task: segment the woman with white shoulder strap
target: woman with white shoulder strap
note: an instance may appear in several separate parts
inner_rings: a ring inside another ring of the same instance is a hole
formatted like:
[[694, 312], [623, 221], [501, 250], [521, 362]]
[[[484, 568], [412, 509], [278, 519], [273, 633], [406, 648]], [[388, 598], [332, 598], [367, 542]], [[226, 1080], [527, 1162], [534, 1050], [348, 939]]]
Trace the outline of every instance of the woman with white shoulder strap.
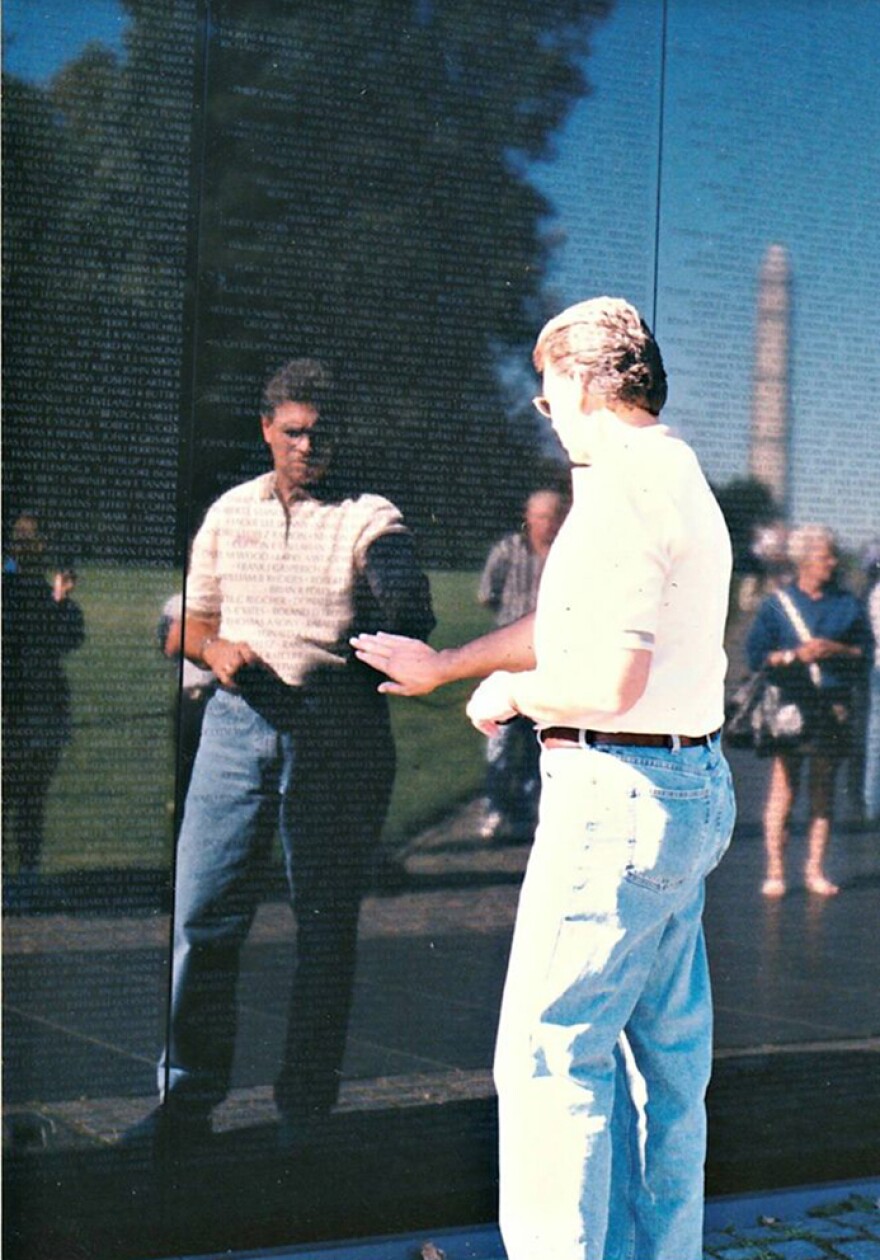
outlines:
[[801, 693], [813, 716], [802, 744], [774, 756], [764, 820], [767, 865], [762, 894], [777, 899], [786, 893], [784, 854], [789, 834], [790, 819], [804, 760], [809, 759], [809, 805], [808, 848], [804, 879], [808, 892], [823, 897], [834, 896], [840, 889], [826, 875], [825, 862], [833, 813], [836, 770], [850, 751], [852, 690], [864, 671], [871, 635], [860, 603], [852, 594], [835, 586], [834, 579], [839, 560], [833, 532], [821, 525], [807, 525], [791, 532], [787, 549], [796, 569], [795, 582], [771, 595], [760, 607], [745, 647], [752, 669], [769, 668], [783, 685]]

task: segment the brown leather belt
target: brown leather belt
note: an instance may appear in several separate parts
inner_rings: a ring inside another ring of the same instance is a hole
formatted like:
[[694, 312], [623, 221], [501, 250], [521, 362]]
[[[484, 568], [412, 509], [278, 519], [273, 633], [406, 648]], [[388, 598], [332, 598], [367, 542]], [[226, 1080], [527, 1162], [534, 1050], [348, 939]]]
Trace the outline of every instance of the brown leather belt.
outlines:
[[674, 748], [677, 742], [679, 747], [690, 747], [698, 745], [707, 745], [720, 734], [720, 729], [698, 738], [684, 735], [677, 737], [667, 734], [624, 732], [603, 732], [563, 726], [549, 726], [539, 731], [539, 739], [542, 746], [551, 749], [574, 745], [581, 746], [604, 746], [608, 745]]

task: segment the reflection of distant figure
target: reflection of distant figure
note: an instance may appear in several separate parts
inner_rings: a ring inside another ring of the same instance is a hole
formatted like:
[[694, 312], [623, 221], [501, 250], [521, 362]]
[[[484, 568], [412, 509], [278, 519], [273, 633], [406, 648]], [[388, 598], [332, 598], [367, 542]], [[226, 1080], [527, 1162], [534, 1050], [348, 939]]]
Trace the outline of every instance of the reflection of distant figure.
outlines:
[[801, 694], [808, 703], [818, 685], [821, 702], [816, 708], [817, 715], [804, 747], [774, 757], [764, 817], [767, 864], [762, 893], [774, 899], [785, 894], [784, 850], [788, 839], [789, 823], [804, 758], [809, 758], [809, 827], [805, 885], [810, 892], [825, 897], [840, 891], [825, 875], [825, 859], [833, 813], [835, 772], [850, 748], [852, 691], [863, 669], [871, 637], [861, 606], [851, 593], [835, 588], [833, 580], [838, 560], [833, 534], [822, 526], [810, 525], [794, 531], [789, 538], [789, 554], [797, 569], [796, 580], [785, 590], [813, 638], [804, 643], [777, 598], [771, 596], [762, 604], [748, 637], [746, 649], [751, 669], [769, 667], [782, 686]]
[[66, 654], [80, 646], [84, 639], [84, 620], [78, 605], [70, 598], [76, 579], [71, 569], [57, 571], [51, 584], [45, 578], [45, 544], [36, 515], [23, 512], [14, 523], [10, 556], [3, 573], [3, 808], [6, 835], [15, 836], [21, 876], [33, 880], [39, 868], [43, 843], [46, 796], [62, 751], [70, 736], [70, 709], [69, 690], [62, 663]]
[[781, 586], [788, 584], [792, 578], [793, 571], [787, 548], [788, 532], [783, 522], [778, 521], [755, 528], [750, 551], [752, 570], [744, 575], [739, 587], [738, 602], [740, 609], [745, 612], [755, 612], [765, 597]]
[[880, 543], [874, 545], [864, 559], [868, 578], [867, 601], [867, 611], [874, 642], [873, 647], [873, 660], [870, 675], [869, 707], [867, 724], [864, 781], [864, 804], [866, 821], [874, 823], [880, 821]]
[[[480, 581], [479, 601], [494, 612], [496, 626], [504, 626], [535, 610], [540, 579], [549, 549], [561, 525], [564, 514], [561, 494], [551, 490], [539, 490], [530, 495], [525, 506], [523, 531], [503, 537], [491, 550]], [[482, 831], [483, 838], [530, 838], [536, 825], [540, 781], [539, 768], [540, 752], [532, 721], [518, 716], [487, 741], [486, 810]]]
[[177, 772], [176, 791], [178, 800], [185, 800], [198, 747], [205, 706], [216, 685], [216, 680], [211, 670], [202, 668], [182, 656], [182, 626], [183, 604], [182, 596], [174, 595], [165, 603], [158, 627], [159, 645], [165, 656], [179, 663], [181, 670], [174, 717], [177, 746]]

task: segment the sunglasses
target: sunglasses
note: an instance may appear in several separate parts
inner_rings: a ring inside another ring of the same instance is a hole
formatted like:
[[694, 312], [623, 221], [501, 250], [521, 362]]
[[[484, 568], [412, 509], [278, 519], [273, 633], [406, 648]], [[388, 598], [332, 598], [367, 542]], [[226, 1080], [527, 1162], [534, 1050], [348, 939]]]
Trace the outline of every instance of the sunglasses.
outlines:
[[325, 450], [330, 448], [334, 442], [334, 436], [327, 431], [316, 426], [297, 427], [289, 426], [281, 430], [288, 441], [299, 443], [308, 439], [313, 450], [321, 449]]
[[541, 416], [547, 419], [552, 419], [552, 413], [549, 401], [545, 396], [541, 395], [532, 398], [532, 404]]

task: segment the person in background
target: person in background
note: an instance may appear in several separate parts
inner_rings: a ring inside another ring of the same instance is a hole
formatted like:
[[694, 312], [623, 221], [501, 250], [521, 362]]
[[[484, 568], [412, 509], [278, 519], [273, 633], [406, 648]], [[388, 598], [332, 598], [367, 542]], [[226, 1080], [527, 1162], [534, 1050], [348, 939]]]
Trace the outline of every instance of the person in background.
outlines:
[[[564, 519], [563, 499], [559, 492], [543, 488], [532, 493], [526, 502], [522, 530], [502, 538], [491, 549], [480, 580], [478, 600], [493, 612], [496, 626], [504, 626], [535, 610], [542, 571], [552, 543]], [[498, 734], [487, 739], [486, 756], [487, 761], [485, 813], [480, 835], [485, 839], [531, 839], [536, 824], [540, 789], [539, 748], [533, 723], [519, 715], [500, 728]]]
[[738, 592], [738, 607], [743, 612], [754, 613], [767, 595], [789, 583], [794, 576], [787, 548], [788, 531], [784, 522], [777, 521], [755, 527], [749, 552], [752, 570], [743, 575]]
[[730, 772], [720, 742], [726, 660], [723, 645], [733, 553], [721, 511], [692, 450], [658, 419], [668, 391], [660, 349], [635, 307], [605, 296], [568, 308], [544, 326], [532, 356], [544, 384], [535, 406], [552, 424], [572, 462], [573, 505], [547, 559], [535, 613], [467, 644], [438, 652], [396, 635], [360, 635], [354, 642], [359, 658], [390, 676], [380, 689], [414, 696], [461, 677], [485, 677], [467, 705], [471, 721], [487, 736], [519, 712], [540, 725], [542, 785], [539, 823], [520, 897], [494, 1057], [499, 1103], [500, 1223], [508, 1260], [593, 1260], [626, 1256], [644, 1260], [701, 1260], [706, 1129], [704, 1098], [712, 1063], [712, 1008], [702, 921], [705, 879], [730, 844], [735, 811]]
[[46, 543], [36, 513], [22, 512], [14, 522], [8, 563], [3, 572], [3, 658], [2, 662], [3, 790], [4, 835], [15, 839], [18, 857], [18, 878], [8, 886], [20, 908], [26, 908], [36, 891], [44, 842], [46, 804], [49, 787], [71, 735], [70, 693], [63, 663], [66, 656], [81, 646], [85, 638], [83, 613], [71, 596], [77, 581], [72, 566], [57, 569], [50, 584], [46, 577]]
[[790, 693], [799, 696], [807, 710], [815, 715], [803, 746], [773, 756], [764, 817], [766, 871], [761, 890], [766, 898], [780, 898], [786, 893], [785, 850], [788, 842], [791, 816], [805, 759], [809, 761], [809, 822], [804, 884], [810, 893], [824, 897], [836, 895], [840, 887], [828, 878], [825, 867], [833, 817], [836, 772], [850, 749], [852, 692], [865, 668], [871, 637], [862, 607], [854, 595], [838, 588], [834, 580], [839, 561], [833, 532], [822, 525], [808, 524], [790, 533], [787, 549], [797, 575], [786, 591], [812, 637], [805, 642], [776, 596], [770, 595], [761, 606], [746, 640], [747, 661], [752, 670], [768, 667]]
[[873, 639], [872, 663], [870, 673], [869, 702], [865, 748], [864, 789], [863, 787], [865, 822], [875, 825], [880, 819], [880, 541], [868, 548], [863, 559], [863, 566], [867, 575], [866, 602], [867, 614]]
[[199, 742], [205, 707], [216, 686], [216, 679], [211, 671], [200, 667], [182, 655], [183, 633], [183, 598], [180, 594], [170, 597], [163, 608], [157, 628], [157, 636], [160, 648], [164, 655], [178, 665], [178, 685], [173, 717], [177, 756], [175, 789], [177, 801], [184, 801], [188, 790]]
[[272, 459], [272, 471], [230, 489], [211, 506], [195, 538], [187, 580], [183, 649], [188, 659], [215, 675], [218, 685], [207, 706], [177, 847], [171, 997], [166, 1044], [158, 1066], [160, 1105], [122, 1138], [123, 1145], [178, 1155], [211, 1139], [211, 1111], [228, 1093], [235, 1045], [239, 957], [255, 915], [274, 832], [279, 831], [296, 927], [282, 1060], [275, 1087], [280, 1146], [289, 1150], [329, 1113], [337, 1100], [354, 982], [359, 911], [391, 793], [396, 761], [387, 706], [347, 642], [351, 633], [390, 621], [409, 634], [426, 637], [434, 625], [428, 582], [416, 562], [414, 542], [396, 506], [377, 494], [334, 493], [322, 487], [345, 431], [338, 389], [327, 366], [315, 359], [294, 359], [272, 376], [263, 392], [260, 427]]

